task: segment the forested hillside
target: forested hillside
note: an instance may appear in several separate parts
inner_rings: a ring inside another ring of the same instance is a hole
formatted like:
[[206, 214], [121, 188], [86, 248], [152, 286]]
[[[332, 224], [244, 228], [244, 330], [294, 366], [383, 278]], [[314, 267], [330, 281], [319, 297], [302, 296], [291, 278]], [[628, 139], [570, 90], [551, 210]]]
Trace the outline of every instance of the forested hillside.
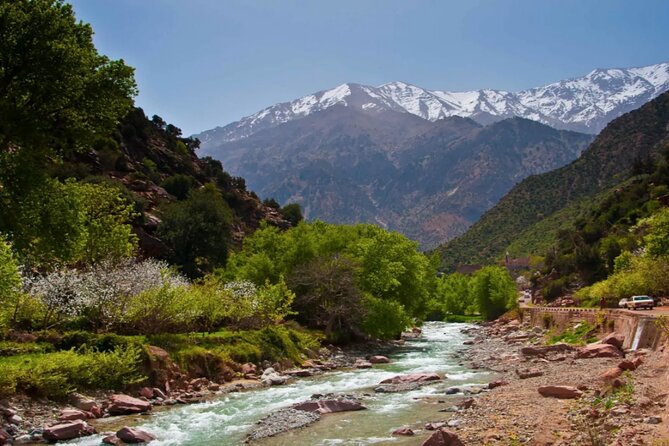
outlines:
[[[660, 153], [669, 137], [669, 94], [665, 93], [642, 107], [611, 122], [577, 160], [562, 168], [543, 174], [529, 177], [516, 186], [494, 207], [463, 235], [438, 248], [442, 261], [442, 268], [449, 270], [462, 263], [488, 262], [502, 255], [508, 246], [535, 225], [552, 216], [567, 219], [574, 213], [564, 208], [590, 198], [626, 179], [633, 173], [634, 167], [643, 164]], [[535, 237], [539, 235], [537, 242], [543, 246], [556, 235], [556, 230], [562, 226], [560, 221], [553, 220], [550, 224], [544, 223], [544, 230], [531, 232]], [[555, 214], [564, 209], [562, 215]]]

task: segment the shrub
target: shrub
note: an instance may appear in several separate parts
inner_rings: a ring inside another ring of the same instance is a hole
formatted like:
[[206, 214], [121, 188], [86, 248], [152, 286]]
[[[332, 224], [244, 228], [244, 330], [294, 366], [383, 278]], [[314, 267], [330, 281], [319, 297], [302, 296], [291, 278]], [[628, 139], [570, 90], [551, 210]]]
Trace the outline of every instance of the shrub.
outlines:
[[178, 174], [167, 178], [161, 186], [169, 193], [174, 196], [179, 200], [185, 200], [197, 184], [193, 177], [182, 174]]
[[184, 332], [192, 329], [197, 313], [193, 306], [192, 295], [187, 286], [176, 286], [169, 284], [164, 285], [144, 291], [138, 295], [129, 300], [123, 319], [125, 327], [132, 332], [150, 334], [169, 332]]
[[130, 345], [126, 347], [118, 347], [109, 352], [100, 352], [89, 350], [77, 352], [73, 350], [54, 353], [31, 355], [24, 355], [0, 359], [0, 368], [3, 372], [0, 376], [0, 394], [8, 396], [18, 391], [54, 398], [63, 398], [73, 391], [83, 389], [96, 390], [121, 389], [129, 385], [140, 382], [145, 378], [139, 373], [142, 351], [138, 346]]

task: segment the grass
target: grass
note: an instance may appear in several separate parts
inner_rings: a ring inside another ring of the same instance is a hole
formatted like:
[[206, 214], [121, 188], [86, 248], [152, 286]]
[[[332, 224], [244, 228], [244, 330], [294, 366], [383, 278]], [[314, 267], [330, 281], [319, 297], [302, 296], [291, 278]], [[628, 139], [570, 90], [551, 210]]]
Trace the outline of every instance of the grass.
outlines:
[[596, 330], [594, 326], [586, 322], [581, 322], [575, 326], [566, 330], [559, 334], [553, 335], [548, 338], [548, 344], [565, 343], [575, 345], [585, 345], [585, 344], [597, 341], [597, 339], [594, 335]]

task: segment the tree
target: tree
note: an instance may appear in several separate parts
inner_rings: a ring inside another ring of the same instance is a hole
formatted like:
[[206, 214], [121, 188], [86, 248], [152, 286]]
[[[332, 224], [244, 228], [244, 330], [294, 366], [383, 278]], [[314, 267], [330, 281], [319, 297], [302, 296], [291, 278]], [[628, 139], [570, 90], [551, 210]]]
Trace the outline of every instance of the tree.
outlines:
[[362, 294], [356, 284], [356, 264], [351, 259], [341, 256], [335, 256], [330, 258], [321, 257], [301, 266], [297, 267], [288, 280], [288, 285], [295, 293], [295, 298], [293, 306], [297, 313], [296, 318], [310, 327], [323, 330], [330, 339], [344, 338], [349, 337], [357, 332], [365, 316]]
[[[114, 61], [98, 53], [93, 43], [93, 30], [88, 24], [77, 22], [71, 6], [60, 0], [18, 0], [0, 2], [0, 209], [0, 230], [14, 237], [23, 229], [18, 224], [27, 201], [35, 200], [35, 191], [45, 187], [47, 180], [46, 166], [61, 156], [90, 146], [102, 136], [110, 135], [121, 119], [132, 107], [133, 97], [137, 91], [132, 69], [121, 60]], [[48, 234], [35, 234], [39, 238], [48, 237]], [[53, 196], [63, 203], [66, 198]]]
[[489, 266], [480, 270], [474, 275], [472, 291], [475, 298], [478, 304], [479, 311], [486, 320], [493, 320], [500, 316], [517, 304], [515, 283], [504, 268], [496, 266]]
[[[72, 6], [60, 0], [18, 0], [1, 2], [0, 7], [0, 153], [7, 168], [7, 158], [30, 160], [43, 164], [51, 153], [58, 154], [90, 145], [99, 135], [110, 134], [123, 116], [132, 107], [132, 97], [137, 93], [132, 69], [121, 60], [114, 61], [98, 53], [93, 43], [91, 25], [76, 21]], [[11, 178], [4, 174], [1, 180], [6, 184], [14, 184], [23, 178], [7, 182]], [[26, 151], [33, 156], [23, 156]]]
[[12, 252], [10, 245], [0, 236], [0, 306], [4, 306], [8, 304], [12, 297], [20, 291], [21, 279], [18, 270], [18, 264]]
[[279, 209], [284, 218], [290, 222], [292, 226], [295, 226], [304, 219], [300, 205], [296, 203], [290, 203]]
[[216, 267], [224, 266], [228, 256], [228, 247], [231, 237], [232, 215], [231, 211], [218, 189], [212, 184], [207, 184], [203, 188], [193, 191], [186, 200], [171, 204], [164, 208], [161, 223], [158, 228], [158, 234], [168, 245], [171, 249], [171, 261], [180, 267], [183, 273], [191, 277], [198, 277]]
[[438, 279], [435, 296], [435, 308], [442, 315], [450, 314], [461, 315], [469, 314], [476, 309], [476, 305], [472, 300], [472, 296], [471, 289], [472, 281], [468, 276], [457, 273], [445, 275]]

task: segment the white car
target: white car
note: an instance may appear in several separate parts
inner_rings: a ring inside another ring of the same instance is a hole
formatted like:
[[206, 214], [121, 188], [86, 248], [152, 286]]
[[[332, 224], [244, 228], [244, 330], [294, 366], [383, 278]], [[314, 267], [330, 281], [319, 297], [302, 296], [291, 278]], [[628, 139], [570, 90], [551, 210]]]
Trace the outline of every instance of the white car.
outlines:
[[644, 308], [653, 309], [655, 305], [654, 299], [646, 295], [637, 295], [628, 300], [626, 304], [627, 308], [634, 310]]
[[623, 298], [619, 300], [618, 305], [619, 308], [626, 308], [629, 300], [628, 298]]

